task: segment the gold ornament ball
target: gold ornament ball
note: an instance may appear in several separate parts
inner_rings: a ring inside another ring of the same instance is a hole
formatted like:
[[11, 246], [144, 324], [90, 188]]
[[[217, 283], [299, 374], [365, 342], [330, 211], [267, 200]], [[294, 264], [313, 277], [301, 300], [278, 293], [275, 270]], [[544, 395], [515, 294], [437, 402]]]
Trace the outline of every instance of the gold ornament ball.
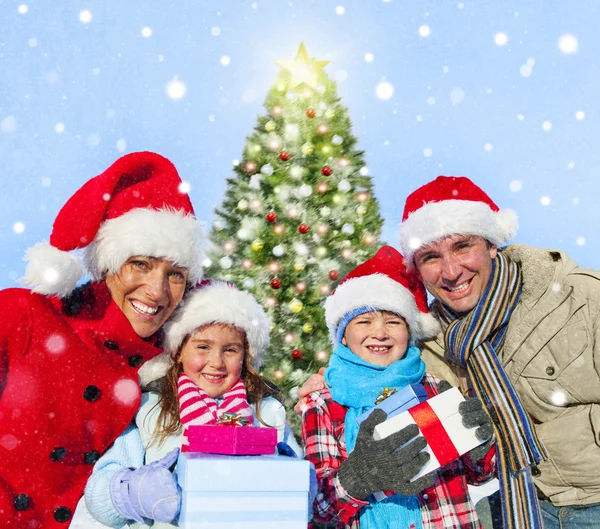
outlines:
[[315, 253], [317, 257], [321, 258], [326, 256], [328, 252], [326, 247], [321, 246], [316, 249]]
[[335, 112], [331, 109], [327, 109], [325, 113], [325, 117], [328, 119], [333, 119], [335, 116]]
[[314, 150], [314, 146], [311, 142], [307, 142], [303, 144], [301, 148], [302, 154], [307, 155], [305, 156], [312, 154]]
[[262, 250], [264, 246], [264, 245], [263, 241], [259, 239], [255, 239], [251, 244], [251, 249], [256, 252], [258, 252]]
[[307, 323], [302, 326], [302, 332], [306, 333], [307, 334], [311, 333], [313, 330], [313, 325], [309, 323]]
[[333, 196], [332, 200], [334, 204], [339, 206], [342, 205], [346, 204], [347, 200], [344, 195], [340, 194], [341, 193], [337, 193]]
[[357, 207], [356, 211], [359, 216], [364, 216], [367, 212], [367, 207], [363, 205], [361, 205]]
[[299, 272], [304, 270], [305, 268], [305, 263], [301, 261], [296, 261], [293, 266], [294, 267], [294, 271]]
[[303, 309], [303, 303], [299, 300], [295, 298], [289, 303], [289, 309], [294, 313], [298, 313], [302, 311]]
[[247, 200], [243, 199], [238, 202], [237, 207], [240, 211], [245, 211], [248, 207], [249, 204]]
[[265, 124], [265, 129], [267, 132], [271, 132], [275, 130], [276, 126], [275, 122], [271, 120]]

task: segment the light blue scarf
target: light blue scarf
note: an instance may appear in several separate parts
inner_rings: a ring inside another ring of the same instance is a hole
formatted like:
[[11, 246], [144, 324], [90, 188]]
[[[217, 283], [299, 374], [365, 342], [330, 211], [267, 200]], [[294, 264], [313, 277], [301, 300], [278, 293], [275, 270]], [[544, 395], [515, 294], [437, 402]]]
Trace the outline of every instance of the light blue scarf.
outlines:
[[[345, 418], [344, 429], [347, 452], [351, 452], [355, 445], [359, 427], [356, 423], [356, 418], [373, 407], [376, 399], [385, 387], [400, 389], [408, 385], [419, 383], [425, 374], [425, 364], [421, 359], [421, 351], [416, 347], [410, 347], [403, 358], [386, 367], [373, 365], [363, 360], [344, 345], [338, 344], [334, 350], [325, 373], [325, 379], [334, 401], [348, 408]], [[415, 529], [423, 528], [419, 502], [416, 496], [405, 496], [397, 494], [378, 502], [369, 496], [370, 503], [359, 511], [361, 529], [405, 529], [414, 524]]]

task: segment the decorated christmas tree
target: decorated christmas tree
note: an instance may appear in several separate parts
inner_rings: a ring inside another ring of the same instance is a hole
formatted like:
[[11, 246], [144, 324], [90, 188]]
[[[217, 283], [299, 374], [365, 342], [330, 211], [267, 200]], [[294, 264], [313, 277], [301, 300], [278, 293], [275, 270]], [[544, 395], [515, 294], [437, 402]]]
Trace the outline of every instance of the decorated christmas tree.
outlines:
[[215, 246], [207, 276], [230, 280], [240, 288], [251, 291], [267, 309], [273, 321], [270, 350], [263, 367], [263, 373], [283, 390], [288, 405], [294, 405], [296, 398], [294, 389], [319, 368], [327, 364], [331, 348], [324, 316], [323, 301], [346, 272], [373, 255], [380, 246], [379, 239], [382, 221], [362, 151], [356, 148], [357, 140], [353, 135], [347, 109], [340, 104], [335, 84], [322, 70], [328, 62], [310, 59], [302, 43], [295, 60], [278, 61], [282, 69], [265, 102], [266, 113], [259, 117], [254, 132], [247, 138], [241, 161], [234, 163], [235, 176], [228, 179], [224, 200], [212, 228], [211, 237]]

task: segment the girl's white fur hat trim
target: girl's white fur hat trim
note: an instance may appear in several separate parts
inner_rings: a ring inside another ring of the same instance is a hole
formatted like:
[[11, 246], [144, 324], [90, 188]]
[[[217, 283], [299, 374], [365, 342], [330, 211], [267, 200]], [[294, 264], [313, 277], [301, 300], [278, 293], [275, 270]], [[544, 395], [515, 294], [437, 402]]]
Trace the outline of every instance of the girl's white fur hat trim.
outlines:
[[222, 281], [211, 281], [208, 285], [199, 287], [187, 294], [181, 304], [165, 326], [165, 341], [164, 346], [166, 354], [175, 355], [186, 337], [190, 335], [201, 326], [212, 323], [220, 323], [232, 325], [245, 331], [253, 366], [258, 369], [262, 364], [269, 342], [271, 322], [261, 305], [256, 300], [251, 293], [239, 290], [229, 283]]

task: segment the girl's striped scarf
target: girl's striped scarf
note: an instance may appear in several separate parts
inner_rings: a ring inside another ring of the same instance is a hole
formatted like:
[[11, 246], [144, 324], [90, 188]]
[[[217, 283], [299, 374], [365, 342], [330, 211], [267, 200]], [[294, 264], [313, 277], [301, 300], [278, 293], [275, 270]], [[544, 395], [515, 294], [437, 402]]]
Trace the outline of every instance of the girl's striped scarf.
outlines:
[[178, 393], [181, 424], [186, 428], [192, 425], [211, 425], [216, 424], [219, 417], [225, 413], [234, 414], [249, 419], [252, 423], [253, 412], [247, 400], [247, 395], [244, 383], [241, 379], [227, 392], [223, 396], [223, 402], [218, 406], [216, 401], [200, 388], [183, 372], [178, 378]]
[[470, 382], [477, 396], [484, 404], [492, 420], [498, 445], [498, 464], [504, 523], [506, 529], [543, 528], [540, 509], [530, 467], [548, 458], [547, 452], [537, 436], [533, 425], [498, 358], [498, 353], [502, 348], [510, 317], [519, 300], [522, 288], [522, 274], [519, 266], [499, 252], [493, 261], [490, 280], [476, 307], [463, 317], [457, 316], [436, 300], [435, 305], [445, 332], [446, 360], [467, 368]]

